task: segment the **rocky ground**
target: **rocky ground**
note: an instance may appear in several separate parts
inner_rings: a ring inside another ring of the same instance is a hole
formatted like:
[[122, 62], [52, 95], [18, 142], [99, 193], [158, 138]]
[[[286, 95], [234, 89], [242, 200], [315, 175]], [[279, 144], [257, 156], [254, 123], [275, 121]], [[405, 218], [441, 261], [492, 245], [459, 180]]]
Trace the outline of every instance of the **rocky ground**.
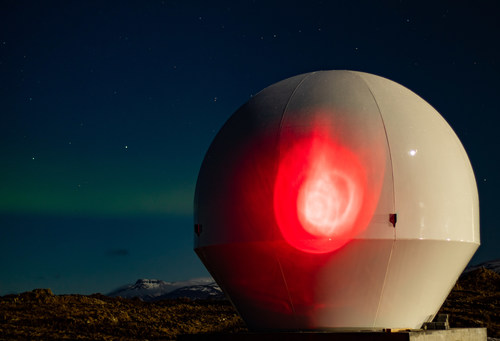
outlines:
[[154, 340], [173, 339], [180, 334], [238, 331], [244, 328], [244, 324], [228, 301], [194, 301], [179, 299], [145, 303], [137, 299], [112, 298], [98, 294], [89, 296], [75, 295], [53, 295], [48, 289], [39, 289], [27, 293], [5, 296], [0, 299], [0, 339], [72, 339], [95, 340]]
[[[181, 334], [216, 332], [238, 332], [247, 331], [244, 324], [228, 301], [193, 301], [185, 299], [169, 300], [148, 303], [135, 299], [112, 298], [98, 294], [89, 296], [77, 295], [53, 295], [49, 289], [39, 289], [17, 295], [0, 296], [0, 340], [25, 339], [71, 339], [94, 340], [163, 340], [174, 339]], [[461, 277], [441, 309], [440, 313], [450, 314], [450, 323], [452, 327], [488, 327], [488, 336], [500, 338], [500, 275], [490, 270], [480, 269]]]
[[483, 268], [462, 275], [456, 284], [441, 308], [439, 313], [449, 314], [450, 324], [453, 327], [488, 327], [488, 337], [500, 338], [500, 274]]

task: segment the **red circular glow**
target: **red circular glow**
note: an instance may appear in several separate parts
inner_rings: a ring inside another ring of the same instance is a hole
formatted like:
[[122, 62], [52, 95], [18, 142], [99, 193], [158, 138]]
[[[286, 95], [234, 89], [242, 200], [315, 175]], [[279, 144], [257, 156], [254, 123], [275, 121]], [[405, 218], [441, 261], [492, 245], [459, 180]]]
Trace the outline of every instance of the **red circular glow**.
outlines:
[[281, 232], [285, 240], [294, 247], [303, 251], [315, 253], [321, 253], [330, 252], [343, 246], [356, 235], [366, 227], [366, 219], [360, 219], [366, 190], [366, 177], [363, 167], [354, 153], [324, 137], [313, 137], [297, 142], [284, 156], [280, 162], [274, 190], [274, 210], [276, 219]]
[[363, 190], [355, 180], [348, 174], [337, 170], [333, 170], [320, 163], [312, 168], [311, 172], [299, 189], [297, 203], [297, 211], [299, 220], [306, 231], [315, 236], [320, 236], [331, 237], [332, 235], [341, 233], [343, 229], [352, 224], [357, 216], [361, 205]]

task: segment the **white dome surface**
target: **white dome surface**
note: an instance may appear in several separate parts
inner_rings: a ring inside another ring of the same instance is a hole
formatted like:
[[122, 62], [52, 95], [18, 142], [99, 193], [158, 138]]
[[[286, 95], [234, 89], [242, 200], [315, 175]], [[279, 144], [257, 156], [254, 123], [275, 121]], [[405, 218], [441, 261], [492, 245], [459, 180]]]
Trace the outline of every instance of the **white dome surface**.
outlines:
[[251, 329], [417, 328], [434, 317], [447, 295], [479, 245], [479, 214], [477, 190], [473, 171], [465, 151], [452, 129], [434, 108], [410, 90], [385, 78], [365, 73], [349, 71], [322, 71], [292, 77], [264, 89], [234, 113], [217, 135], [207, 153], [200, 170], [195, 196], [195, 250], [216, 281], [226, 293]]

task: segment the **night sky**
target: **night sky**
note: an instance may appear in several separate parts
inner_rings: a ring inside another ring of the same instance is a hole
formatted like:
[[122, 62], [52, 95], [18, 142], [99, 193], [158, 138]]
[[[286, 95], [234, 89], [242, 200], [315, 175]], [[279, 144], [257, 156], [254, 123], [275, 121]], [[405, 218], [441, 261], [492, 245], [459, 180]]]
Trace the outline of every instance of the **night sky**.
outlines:
[[106, 292], [141, 278], [156, 278], [170, 281], [209, 276], [192, 249], [192, 204], [197, 175], [204, 155], [217, 131], [235, 110], [263, 88], [288, 77], [317, 70], [344, 69], [368, 72], [396, 81], [420, 95], [440, 112], [461, 139], [473, 166], [479, 190], [481, 217], [481, 245], [471, 264], [499, 258], [500, 229], [497, 221], [500, 159], [498, 141], [500, 78], [500, 25], [497, 1], [474, 1], [467, 5], [460, 1], [437, 1], [431, 6], [415, 1], [226, 1], [0, 1], [0, 295], [50, 287], [56, 294]]

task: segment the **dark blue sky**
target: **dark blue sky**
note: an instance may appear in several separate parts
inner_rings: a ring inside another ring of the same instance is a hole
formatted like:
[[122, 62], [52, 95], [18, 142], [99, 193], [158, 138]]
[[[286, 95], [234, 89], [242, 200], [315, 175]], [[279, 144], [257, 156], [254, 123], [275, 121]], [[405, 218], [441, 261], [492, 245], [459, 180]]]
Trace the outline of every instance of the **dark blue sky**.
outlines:
[[208, 275], [192, 250], [192, 202], [197, 174], [204, 155], [216, 132], [236, 109], [264, 87], [288, 77], [317, 70], [344, 69], [363, 71], [386, 77], [408, 87], [434, 106], [455, 130], [468, 153], [476, 175], [480, 197], [482, 245], [472, 263], [499, 258], [498, 244], [500, 237], [496, 215], [499, 204], [498, 154], [499, 92], [500, 31], [496, 1], [459, 2], [442, 0], [431, 6], [407, 1], [223, 1], [11, 1], [0, 2], [0, 295], [50, 286], [57, 293], [108, 292], [120, 285], [148, 277], [174, 281]]

